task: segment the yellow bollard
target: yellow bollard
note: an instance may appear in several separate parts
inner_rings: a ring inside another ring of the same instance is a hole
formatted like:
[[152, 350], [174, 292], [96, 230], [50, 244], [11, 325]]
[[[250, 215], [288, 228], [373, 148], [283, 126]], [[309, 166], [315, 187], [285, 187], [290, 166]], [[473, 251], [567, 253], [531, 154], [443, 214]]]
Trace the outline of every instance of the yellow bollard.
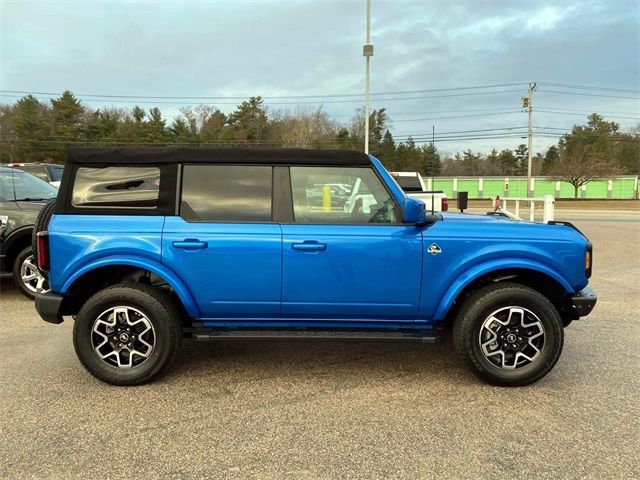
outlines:
[[330, 186], [326, 185], [324, 186], [323, 187], [323, 194], [322, 198], [323, 200], [323, 212], [330, 212], [332, 211], [331, 200], [331, 190]]

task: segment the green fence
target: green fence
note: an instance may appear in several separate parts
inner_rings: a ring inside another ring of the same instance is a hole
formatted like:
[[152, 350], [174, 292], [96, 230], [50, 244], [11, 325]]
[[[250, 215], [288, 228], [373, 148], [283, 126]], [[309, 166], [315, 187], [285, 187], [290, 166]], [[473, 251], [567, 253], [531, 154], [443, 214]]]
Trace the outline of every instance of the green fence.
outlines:
[[[443, 190], [449, 198], [455, 198], [458, 191], [469, 191], [469, 198], [478, 199], [495, 198], [496, 194], [502, 197], [527, 197], [527, 177], [435, 177], [424, 179], [431, 190]], [[623, 176], [610, 179], [594, 180], [579, 188], [578, 198], [595, 199], [638, 199], [638, 176]], [[546, 177], [533, 177], [533, 197], [540, 197], [547, 195], [553, 195], [556, 199], [574, 198], [574, 188], [570, 183]], [[504, 188], [508, 182], [508, 190]]]

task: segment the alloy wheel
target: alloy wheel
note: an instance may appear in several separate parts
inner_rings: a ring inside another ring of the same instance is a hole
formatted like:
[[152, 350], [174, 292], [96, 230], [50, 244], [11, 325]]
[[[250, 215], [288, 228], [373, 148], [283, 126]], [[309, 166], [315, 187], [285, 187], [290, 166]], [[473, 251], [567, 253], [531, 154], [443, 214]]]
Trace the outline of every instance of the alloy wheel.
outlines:
[[50, 289], [48, 282], [38, 269], [35, 263], [35, 255], [31, 255], [25, 258], [25, 259], [20, 267], [20, 277], [23, 284], [27, 290], [34, 294], [40, 294], [48, 292]]
[[541, 320], [530, 310], [517, 306], [507, 306], [499, 309], [490, 314], [483, 323], [480, 329], [479, 340], [482, 353], [487, 360], [496, 367], [508, 370], [518, 369], [533, 363], [540, 355], [545, 343], [545, 331]]
[[109, 309], [98, 316], [92, 325], [91, 336], [92, 346], [95, 352], [102, 361], [112, 366], [125, 369], [139, 366], [148, 360], [156, 345], [156, 335], [152, 324], [148, 317], [139, 310], [128, 306], [117, 306]]

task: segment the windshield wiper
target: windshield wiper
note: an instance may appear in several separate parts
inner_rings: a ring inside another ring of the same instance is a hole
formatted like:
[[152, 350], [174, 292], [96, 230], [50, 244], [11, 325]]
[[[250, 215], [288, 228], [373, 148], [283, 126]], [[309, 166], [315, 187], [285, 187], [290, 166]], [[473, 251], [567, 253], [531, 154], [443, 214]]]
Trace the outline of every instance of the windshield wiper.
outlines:
[[15, 200], [16, 202], [25, 201], [29, 202], [32, 201], [44, 201], [48, 200], [48, 198], [30, 197], [26, 197], [24, 198]]

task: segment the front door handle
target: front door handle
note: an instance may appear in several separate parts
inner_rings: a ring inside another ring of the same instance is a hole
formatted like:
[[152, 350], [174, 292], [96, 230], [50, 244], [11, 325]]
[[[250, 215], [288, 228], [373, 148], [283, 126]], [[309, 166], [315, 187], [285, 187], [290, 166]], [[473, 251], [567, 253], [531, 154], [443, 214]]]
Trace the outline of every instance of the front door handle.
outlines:
[[291, 247], [294, 250], [312, 252], [325, 251], [327, 248], [327, 244], [319, 243], [315, 241], [305, 241], [301, 243], [292, 243]]
[[194, 250], [205, 249], [208, 247], [208, 243], [203, 241], [199, 241], [198, 239], [186, 239], [182, 241], [174, 241], [171, 245], [175, 248], [190, 250]]

